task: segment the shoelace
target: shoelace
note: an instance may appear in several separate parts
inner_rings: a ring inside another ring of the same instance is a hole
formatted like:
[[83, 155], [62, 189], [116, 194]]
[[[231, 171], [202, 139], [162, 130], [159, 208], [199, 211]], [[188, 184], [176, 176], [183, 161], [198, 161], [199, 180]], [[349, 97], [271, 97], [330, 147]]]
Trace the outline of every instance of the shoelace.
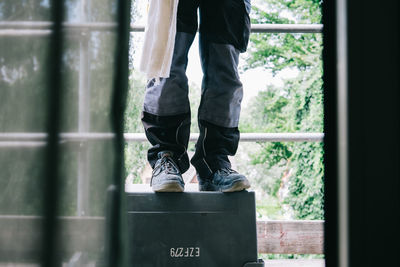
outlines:
[[168, 173], [176, 173], [176, 168], [174, 164], [170, 158], [165, 156], [161, 158], [160, 167], [161, 165], [162, 170], [164, 170]]
[[238, 173], [234, 170], [229, 168], [222, 168], [224, 169], [220, 169], [219, 172], [219, 173], [227, 175], [234, 173]]

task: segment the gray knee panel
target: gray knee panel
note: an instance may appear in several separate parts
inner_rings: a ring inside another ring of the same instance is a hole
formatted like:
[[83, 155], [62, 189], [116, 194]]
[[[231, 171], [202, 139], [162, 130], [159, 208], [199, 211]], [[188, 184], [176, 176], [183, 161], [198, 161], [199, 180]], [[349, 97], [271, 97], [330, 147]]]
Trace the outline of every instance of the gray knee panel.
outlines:
[[239, 50], [232, 45], [228, 44], [219, 44], [211, 43], [203, 39], [201, 41], [201, 51], [202, 63], [204, 75], [202, 87], [202, 97], [199, 109], [199, 118], [224, 127], [237, 127], [239, 122], [241, 103], [243, 96], [243, 88], [237, 70], [239, 55]]
[[168, 78], [161, 78], [159, 83], [157, 84], [154, 79], [148, 83], [145, 96], [143, 109], [144, 111], [155, 115], [164, 116], [168, 116], [190, 112], [190, 106], [188, 96], [188, 81], [185, 73], [188, 61], [187, 56], [190, 47], [193, 41], [195, 35], [181, 32], [177, 32], [175, 42], [174, 53], [171, 66], [170, 77]]

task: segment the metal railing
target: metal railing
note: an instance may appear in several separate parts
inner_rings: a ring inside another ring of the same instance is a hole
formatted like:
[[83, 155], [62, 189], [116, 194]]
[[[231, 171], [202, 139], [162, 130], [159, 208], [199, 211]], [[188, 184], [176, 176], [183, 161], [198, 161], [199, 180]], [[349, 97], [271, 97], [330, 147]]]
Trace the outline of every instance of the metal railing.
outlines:
[[[319, 142], [323, 141], [324, 133], [241, 133], [241, 141], [250, 142], [305, 142], [309, 141], [312, 142]], [[76, 142], [94, 140], [104, 140], [114, 138], [114, 133], [104, 133], [88, 132], [86, 133], [60, 133], [60, 139], [63, 141], [67, 141]], [[27, 141], [46, 141], [47, 133], [0, 133], [0, 141], [18, 141], [22, 142]], [[143, 142], [147, 141], [144, 133], [125, 133], [124, 135], [126, 142]], [[199, 133], [192, 133], [190, 136], [190, 141], [195, 141], [199, 138]]]
[[[16, 37], [21, 36], [46, 36], [50, 34], [53, 26], [52, 22], [40, 21], [4, 21], [0, 23], [0, 36], [12, 36]], [[323, 28], [323, 24], [251, 24], [251, 32], [256, 33], [321, 33]], [[83, 23], [71, 22], [65, 22], [63, 25], [64, 30], [73, 32], [88, 31], [113, 31], [117, 28], [117, 23], [97, 22], [87, 22]], [[145, 28], [143, 25], [139, 25], [131, 24], [130, 27], [131, 32], [144, 32]]]
[[[90, 77], [86, 76], [88, 65], [87, 52], [88, 48], [87, 43], [88, 41], [86, 37], [82, 42], [80, 49], [81, 58], [80, 62], [81, 66], [81, 73], [79, 81], [79, 133], [64, 133], [60, 134], [60, 143], [73, 142], [81, 142], [95, 140], [106, 140], [114, 137], [114, 133], [91, 133], [87, 132], [89, 122], [87, 116], [88, 112], [88, 108], [85, 104], [88, 97], [88, 86]], [[53, 26], [53, 22], [41, 21], [4, 21], [0, 23], [0, 36], [45, 36], [50, 34]], [[241, 136], [241, 142], [319, 142], [323, 141], [324, 133], [243, 133]], [[321, 33], [323, 28], [323, 24], [251, 24], [251, 31], [254, 33]], [[0, 147], [38, 147], [46, 145], [46, 133], [0, 133]], [[82, 23], [72, 22], [66, 22], [62, 24], [66, 31], [78, 32], [87, 31], [114, 31], [118, 24], [110, 22], [86, 22]], [[124, 133], [125, 141], [130, 142], [146, 142], [147, 140], [144, 134], [138, 133]], [[131, 24], [130, 28], [132, 32], [144, 32], [145, 26]], [[190, 141], [196, 141], [199, 134], [191, 134]], [[85, 19], [84, 13], [81, 18]]]
[[[324, 137], [324, 133], [242, 133], [240, 138], [241, 142], [322, 142]], [[0, 147], [25, 147], [42, 146], [46, 145], [47, 135], [46, 133], [0, 133]], [[94, 141], [109, 140], [116, 136], [112, 133], [79, 132], [81, 133], [60, 133], [60, 143]], [[126, 142], [148, 142], [144, 133], [125, 133], [124, 138]], [[198, 139], [199, 135], [198, 133], [191, 133], [189, 141], [194, 142]]]
[[[86, 141], [91, 141], [110, 140], [116, 136], [112, 133], [102, 133], [88, 132], [90, 128], [90, 124], [88, 100], [90, 96], [89, 55], [89, 39], [87, 35], [80, 33], [100, 31], [115, 31], [117, 28], [117, 24], [112, 22], [64, 22], [62, 25], [65, 33], [78, 34], [80, 39], [80, 45], [79, 50], [80, 56], [79, 89], [78, 122], [78, 132], [74, 133], [60, 133], [60, 144], [69, 143], [80, 143], [77, 177], [78, 182], [77, 185], [77, 216], [84, 216], [89, 208], [88, 191], [89, 184], [88, 177], [88, 156], [86, 146]], [[33, 37], [48, 36], [52, 33], [53, 23], [45, 21], [2, 21], [0, 24], [0, 37]], [[324, 137], [324, 133], [241, 133], [241, 142], [322, 142]], [[47, 133], [0, 133], [0, 148], [33, 148], [46, 146]], [[321, 33], [323, 29], [323, 24], [251, 24], [251, 33]], [[125, 142], [146, 142], [147, 140], [144, 134], [140, 133], [124, 133]], [[144, 32], [145, 26], [130, 24], [130, 32]], [[86, 21], [88, 11], [84, 0], [80, 16], [81, 21]], [[198, 134], [190, 134], [190, 141], [194, 141], [198, 139]]]

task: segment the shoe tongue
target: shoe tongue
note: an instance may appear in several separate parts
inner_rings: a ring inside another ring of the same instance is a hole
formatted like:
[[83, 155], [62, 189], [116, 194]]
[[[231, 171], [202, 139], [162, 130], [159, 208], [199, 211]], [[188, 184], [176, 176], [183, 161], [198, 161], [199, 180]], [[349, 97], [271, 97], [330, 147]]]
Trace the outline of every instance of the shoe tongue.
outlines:
[[165, 157], [172, 157], [173, 153], [169, 151], [162, 151], [158, 153], [158, 157], [160, 158]]
[[223, 168], [219, 170], [221, 171], [219, 172], [223, 173], [228, 174], [228, 175], [234, 172], [232, 169], [228, 168]]

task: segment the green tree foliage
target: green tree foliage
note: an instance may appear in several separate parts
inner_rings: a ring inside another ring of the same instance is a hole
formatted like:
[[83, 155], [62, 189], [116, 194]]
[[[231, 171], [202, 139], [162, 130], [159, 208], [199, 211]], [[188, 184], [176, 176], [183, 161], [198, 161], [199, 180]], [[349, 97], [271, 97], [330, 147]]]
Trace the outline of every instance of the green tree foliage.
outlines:
[[[322, 42], [321, 34], [260, 34], [251, 34], [251, 43], [246, 60], [247, 64], [246, 68], [263, 67], [270, 70], [275, 74], [287, 69], [296, 70], [300, 73], [294, 78], [285, 80], [282, 89], [271, 86], [260, 92], [244, 115], [241, 126], [241, 131], [268, 132], [322, 132], [323, 124], [322, 64], [321, 60]], [[283, 204], [289, 204], [292, 209], [294, 217], [300, 219], [323, 219], [323, 147], [321, 143], [307, 142], [285, 142], [283, 143], [266, 143], [260, 144], [260, 149], [251, 155], [252, 164], [256, 166], [264, 166], [260, 170], [258, 177], [265, 177], [272, 174], [277, 176], [268, 178], [261, 186], [269, 194], [279, 199], [278, 191], [286, 180], [288, 185], [288, 195], [282, 200]], [[265, 0], [257, 7], [253, 7], [252, 23], [321, 23], [320, 1], [312, 0]]]
[[[130, 77], [130, 85], [128, 93], [127, 104], [125, 112], [125, 132], [134, 133], [140, 133], [144, 132], [141, 122], [141, 114], [145, 88], [145, 80], [143, 76], [135, 70], [132, 69]], [[147, 157], [146, 153], [150, 145], [147, 143], [127, 143], [125, 147], [125, 156], [126, 176], [131, 177], [127, 182], [141, 183], [140, 176], [145, 166]]]

